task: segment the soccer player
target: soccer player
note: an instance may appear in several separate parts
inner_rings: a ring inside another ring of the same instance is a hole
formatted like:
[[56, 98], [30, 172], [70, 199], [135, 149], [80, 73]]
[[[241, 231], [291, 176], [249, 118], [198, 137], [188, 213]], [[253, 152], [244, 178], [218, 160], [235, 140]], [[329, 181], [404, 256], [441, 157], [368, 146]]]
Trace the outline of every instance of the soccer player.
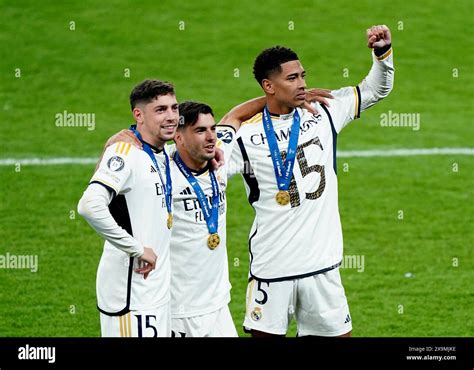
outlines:
[[[175, 138], [176, 147], [171, 164], [171, 170], [175, 191], [173, 196], [175, 216], [171, 242], [171, 265], [172, 269], [171, 286], [172, 336], [191, 337], [236, 337], [237, 333], [228, 307], [231, 286], [229, 280], [226, 244], [226, 195], [228, 163], [234, 142], [235, 130], [232, 126], [217, 126], [212, 109], [206, 104], [194, 102], [185, 102], [178, 105], [181, 118]], [[214, 158], [217, 145], [224, 151], [225, 164], [214, 171], [209, 162]], [[262, 105], [247, 115], [247, 119], [263, 107]], [[220, 129], [220, 140], [217, 140], [217, 129]]]
[[131, 109], [137, 124], [134, 133], [143, 147], [143, 151], [125, 142], [117, 142], [106, 149], [98, 168], [79, 202], [78, 211], [105, 241], [103, 252], [98, 268], [96, 289], [102, 337], [169, 337], [171, 320], [170, 311], [170, 269], [169, 250], [172, 222], [171, 195], [172, 187], [168, 156], [164, 148], [166, 142], [174, 137], [179, 119], [178, 106], [173, 85], [156, 80], [146, 80], [134, 88], [130, 96]]
[[[219, 125], [216, 125], [212, 109], [206, 104], [194, 102], [185, 102], [179, 105], [180, 123], [175, 137], [176, 149], [172, 151], [170, 163], [173, 186], [173, 212], [174, 218], [171, 243], [171, 298], [172, 336], [187, 337], [234, 337], [237, 333], [228, 307], [231, 285], [229, 280], [226, 244], [226, 191], [229, 159], [233, 147], [235, 134], [243, 120], [247, 119], [263, 109], [266, 98], [257, 98], [236, 107], [224, 116]], [[324, 98], [332, 96], [323, 90], [315, 89], [310, 92], [310, 99], [328, 104]], [[219, 146], [225, 158], [224, 165], [216, 169], [210, 164]], [[107, 141], [107, 145], [117, 140], [134, 141], [128, 132], [123, 131]], [[308, 103], [308, 109], [314, 110]]]
[[250, 264], [246, 314], [243, 326], [255, 336], [286, 335], [289, 322], [295, 316], [299, 336], [350, 336], [352, 328], [349, 310], [339, 271], [342, 259], [343, 242], [338, 205], [338, 195], [336, 169], [336, 139], [341, 130], [351, 121], [359, 117], [360, 113], [388, 95], [392, 89], [394, 76], [390, 30], [385, 26], [375, 26], [367, 30], [368, 46], [373, 49], [373, 63], [370, 72], [360, 84], [354, 87], [347, 87], [331, 92], [335, 98], [328, 107], [315, 103], [320, 113], [312, 114], [305, 109], [298, 108], [305, 99], [305, 71], [296, 53], [285, 47], [274, 47], [263, 51], [256, 59], [254, 65], [254, 76], [265, 92], [267, 103], [263, 111], [243, 123], [237, 135], [230, 165], [255, 170], [243, 175], [248, 199], [256, 214], [249, 238]]

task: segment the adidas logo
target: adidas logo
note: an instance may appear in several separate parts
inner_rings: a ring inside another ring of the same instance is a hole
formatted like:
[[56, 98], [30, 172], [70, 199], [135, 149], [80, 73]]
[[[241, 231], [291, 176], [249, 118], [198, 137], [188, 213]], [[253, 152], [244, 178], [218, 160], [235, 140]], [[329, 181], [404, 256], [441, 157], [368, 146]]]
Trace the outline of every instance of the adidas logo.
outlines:
[[191, 195], [192, 193], [192, 192], [190, 187], [186, 187], [186, 188], [178, 194], [183, 195]]
[[151, 165], [151, 169], [150, 172], [152, 173], [156, 173], [157, 172], [155, 168]]
[[346, 324], [350, 322], [351, 322], [351, 318], [349, 314], [348, 313], [344, 322], [344, 324]]

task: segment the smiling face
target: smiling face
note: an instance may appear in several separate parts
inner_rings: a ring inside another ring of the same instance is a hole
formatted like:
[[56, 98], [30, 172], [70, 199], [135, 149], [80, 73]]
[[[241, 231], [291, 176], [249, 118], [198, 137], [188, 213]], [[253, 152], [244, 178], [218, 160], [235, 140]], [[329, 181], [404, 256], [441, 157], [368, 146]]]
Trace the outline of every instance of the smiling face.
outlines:
[[197, 120], [194, 124], [190, 124], [183, 127], [180, 126], [175, 137], [178, 153], [188, 167], [194, 170], [198, 170], [206, 166], [209, 160], [213, 159], [215, 155], [217, 137], [216, 130], [216, 123], [213, 116], [209, 113], [199, 113]]
[[281, 107], [287, 107], [286, 111], [275, 111], [275, 113], [287, 113], [296, 107], [301, 106], [304, 102], [306, 97], [305, 90], [306, 86], [305, 77], [305, 72], [303, 67], [299, 60], [293, 60], [281, 64], [281, 71], [276, 71], [270, 74], [268, 78], [262, 81], [262, 86], [271, 104]]
[[161, 149], [168, 140], [172, 140], [175, 136], [179, 118], [178, 104], [175, 95], [170, 93], [171, 94], [161, 95], [156, 97], [149, 102], [138, 103], [133, 110], [133, 115], [137, 123], [137, 129], [140, 133], [145, 141]]

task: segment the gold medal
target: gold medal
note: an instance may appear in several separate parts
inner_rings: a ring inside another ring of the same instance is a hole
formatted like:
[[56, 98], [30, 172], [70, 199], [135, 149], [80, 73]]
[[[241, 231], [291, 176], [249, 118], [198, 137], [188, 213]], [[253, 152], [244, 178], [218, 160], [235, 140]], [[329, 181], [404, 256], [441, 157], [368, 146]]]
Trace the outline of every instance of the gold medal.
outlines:
[[209, 235], [207, 243], [209, 248], [212, 250], [214, 250], [220, 243], [220, 238], [218, 234], [216, 233]]
[[277, 203], [282, 206], [289, 204], [290, 200], [290, 196], [288, 191], [279, 190], [275, 198]]
[[170, 229], [172, 228], [173, 222], [173, 215], [170, 213], [168, 213], [167, 224], [167, 228]]

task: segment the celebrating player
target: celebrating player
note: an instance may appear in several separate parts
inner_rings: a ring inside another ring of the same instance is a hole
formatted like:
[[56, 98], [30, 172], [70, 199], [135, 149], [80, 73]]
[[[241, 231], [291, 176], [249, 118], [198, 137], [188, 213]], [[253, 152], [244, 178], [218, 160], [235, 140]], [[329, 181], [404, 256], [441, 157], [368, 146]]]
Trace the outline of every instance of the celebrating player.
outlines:
[[[210, 160], [214, 158], [217, 145], [224, 151], [225, 162], [228, 162], [234, 142], [235, 133], [233, 127], [219, 125], [219, 130], [225, 130], [225, 134], [221, 135], [221, 140], [217, 140], [217, 127], [212, 110], [208, 105], [194, 102], [184, 102], [179, 105], [181, 120], [175, 137], [176, 149], [170, 166], [175, 189], [174, 196], [175, 223], [172, 231], [171, 248], [171, 264], [172, 268], [171, 289], [172, 326], [173, 336], [200, 337], [213, 337], [220, 336], [229, 337], [238, 336], [228, 307], [231, 286], [229, 281], [226, 245], [226, 210], [227, 164], [215, 170], [210, 166]], [[254, 109], [247, 117], [252, 116], [258, 109]]]
[[248, 199], [256, 213], [249, 239], [250, 265], [249, 271], [250, 279], [247, 291], [247, 309], [243, 325], [255, 336], [285, 335], [292, 316], [296, 318], [299, 336], [350, 336], [352, 328], [350, 313], [338, 269], [342, 262], [343, 243], [339, 212], [336, 167], [336, 140], [339, 133], [349, 122], [359, 117], [360, 113], [388, 95], [392, 89], [394, 76], [390, 30], [385, 26], [374, 26], [367, 31], [368, 46], [373, 49], [373, 65], [365, 79], [356, 87], [347, 87], [331, 92], [335, 98], [329, 108], [315, 103], [315, 108], [321, 108], [319, 114], [311, 114], [305, 109], [298, 108], [305, 99], [305, 71], [295, 52], [285, 47], [274, 47], [263, 51], [254, 62], [254, 76], [265, 92], [267, 103], [264, 110], [242, 124], [237, 136], [231, 165], [249, 169], [258, 165], [253, 172], [244, 174]]
[[170, 336], [170, 271], [169, 250], [172, 222], [171, 196], [172, 188], [168, 156], [164, 148], [166, 142], [174, 137], [179, 119], [177, 102], [173, 85], [156, 80], [147, 80], [134, 88], [130, 97], [132, 112], [137, 124], [133, 131], [144, 150], [137, 149], [129, 143], [117, 142], [107, 148], [97, 170], [93, 176], [78, 205], [78, 211], [105, 240], [104, 248], [97, 274], [97, 296], [102, 336], [113, 337], [163, 337]]
[[[250, 100], [234, 108], [216, 125], [212, 110], [208, 105], [194, 102], [183, 102], [179, 107], [181, 118], [175, 139], [176, 149], [170, 157], [171, 176], [173, 184], [173, 214], [174, 218], [171, 245], [171, 299], [172, 335], [184, 337], [229, 337], [237, 335], [228, 306], [231, 286], [229, 280], [226, 244], [226, 192], [229, 158], [233, 147], [235, 134], [243, 120], [247, 119], [263, 109], [266, 100], [262, 97]], [[119, 140], [142, 146], [127, 129], [109, 139], [106, 146]], [[332, 96], [326, 90], [312, 89], [308, 100], [328, 104], [325, 98]], [[224, 165], [216, 169], [209, 162], [214, 158], [217, 146], [222, 150], [226, 159]], [[315, 111], [309, 104], [305, 103], [308, 109]]]

